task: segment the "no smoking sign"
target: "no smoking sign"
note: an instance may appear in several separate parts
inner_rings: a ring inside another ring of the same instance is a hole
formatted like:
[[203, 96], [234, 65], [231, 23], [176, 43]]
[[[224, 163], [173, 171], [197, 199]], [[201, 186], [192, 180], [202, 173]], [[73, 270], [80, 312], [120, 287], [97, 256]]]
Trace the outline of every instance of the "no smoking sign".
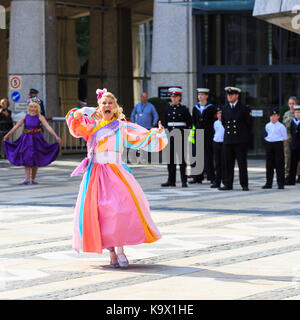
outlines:
[[21, 88], [22, 82], [21, 77], [19, 76], [11, 76], [9, 81], [10, 85], [10, 88], [14, 90], [19, 89]]

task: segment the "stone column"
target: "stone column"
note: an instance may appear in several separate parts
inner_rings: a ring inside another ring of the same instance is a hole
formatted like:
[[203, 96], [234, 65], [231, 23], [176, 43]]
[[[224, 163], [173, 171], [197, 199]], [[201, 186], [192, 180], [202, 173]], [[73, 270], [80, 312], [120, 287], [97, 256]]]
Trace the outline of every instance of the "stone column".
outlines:
[[103, 89], [103, 77], [99, 77], [103, 75], [103, 53], [105, 49], [103, 45], [103, 12], [94, 10], [90, 14], [90, 26], [89, 49], [88, 72], [89, 79], [88, 77], [88, 105], [90, 106], [97, 105], [96, 92], [98, 88]]
[[[131, 23], [131, 9], [117, 7], [111, 8], [100, 15], [96, 14], [91, 16], [91, 29], [89, 67], [89, 75], [93, 75], [94, 70], [103, 74], [103, 79], [89, 79], [89, 104], [94, 104], [96, 96], [95, 89], [96, 86], [106, 88], [110, 91], [115, 94], [120, 104], [124, 109], [125, 114], [128, 116], [132, 108], [133, 102], [133, 87], [132, 52]], [[98, 61], [94, 60], [96, 56]]]
[[74, 76], [79, 72], [77, 47], [75, 25], [75, 20], [62, 17], [59, 17], [57, 25], [58, 25], [57, 31], [58, 43], [58, 61], [59, 83], [59, 96], [61, 100], [61, 116], [64, 116], [69, 110], [75, 106], [77, 106], [79, 101], [78, 96], [78, 84], [79, 78]]
[[8, 80], [7, 77], [7, 54], [6, 35], [6, 30], [4, 29], [0, 29], [0, 49], [1, 47], [0, 54], [0, 99], [4, 98], [2, 97], [7, 97], [8, 94], [7, 89]]
[[[21, 98], [20, 102], [25, 102], [27, 98], [29, 89], [34, 88], [39, 91], [39, 96], [44, 102], [47, 116], [56, 116], [60, 114], [58, 95], [57, 66], [57, 51], [56, 28], [56, 7], [55, 0], [11, 0], [10, 28], [9, 71], [9, 76], [20, 76], [22, 80], [22, 86], [20, 90]], [[12, 102], [12, 111], [16, 105]]]
[[179, 86], [183, 88], [183, 96], [182, 103], [192, 108], [196, 100], [196, 65], [195, 46], [196, 42], [194, 28], [194, 18], [192, 15], [192, 9], [189, 7], [171, 4], [161, 4], [158, 0], [154, 0], [154, 13], [153, 36], [152, 62], [151, 85], [151, 96], [158, 96], [158, 87], [173, 86]]

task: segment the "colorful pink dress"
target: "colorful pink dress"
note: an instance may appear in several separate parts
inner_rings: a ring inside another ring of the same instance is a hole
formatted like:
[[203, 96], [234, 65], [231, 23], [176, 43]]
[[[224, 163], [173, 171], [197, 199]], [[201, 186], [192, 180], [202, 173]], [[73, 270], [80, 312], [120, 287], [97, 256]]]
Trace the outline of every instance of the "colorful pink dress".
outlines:
[[135, 179], [130, 170], [122, 160], [121, 157], [124, 147], [136, 149], [141, 149], [152, 152], [158, 152], [166, 146], [168, 141], [165, 133], [159, 134], [133, 123], [116, 120], [100, 123], [90, 117], [84, 116], [77, 120], [73, 119], [73, 113], [78, 109], [73, 109], [67, 114], [66, 119], [71, 135], [84, 138], [87, 142], [89, 157], [85, 159], [79, 167], [75, 170], [73, 175], [83, 171], [81, 168], [85, 167], [83, 179], [81, 183], [76, 205], [73, 238], [73, 248], [77, 251], [102, 253], [103, 249], [111, 247], [130, 245], [135, 245], [143, 243], [151, 243], [158, 240], [162, 236], [151, 218], [149, 204], [139, 184]]

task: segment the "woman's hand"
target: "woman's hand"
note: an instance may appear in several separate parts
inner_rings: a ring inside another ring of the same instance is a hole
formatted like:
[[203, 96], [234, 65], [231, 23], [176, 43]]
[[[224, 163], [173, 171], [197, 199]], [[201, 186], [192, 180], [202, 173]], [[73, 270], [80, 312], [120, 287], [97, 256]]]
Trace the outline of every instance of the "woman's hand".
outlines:
[[57, 136], [56, 139], [57, 143], [61, 144], [62, 140], [61, 138]]
[[100, 112], [98, 111], [96, 111], [92, 116], [92, 118], [96, 120], [100, 120], [102, 117]]
[[7, 142], [7, 140], [9, 136], [7, 135], [6, 134], [3, 138], [4, 143], [6, 140]]
[[158, 128], [152, 128], [151, 131], [158, 133], [156, 134], [160, 134], [164, 131], [164, 127], [161, 125], [161, 121], [159, 121], [158, 124]]
[[159, 121], [158, 124], [158, 133], [160, 134], [164, 131], [164, 127], [161, 125], [161, 121]]
[[75, 120], [77, 120], [81, 118], [82, 117], [82, 113], [81, 110], [77, 110], [77, 112], [76, 110], [73, 116]]

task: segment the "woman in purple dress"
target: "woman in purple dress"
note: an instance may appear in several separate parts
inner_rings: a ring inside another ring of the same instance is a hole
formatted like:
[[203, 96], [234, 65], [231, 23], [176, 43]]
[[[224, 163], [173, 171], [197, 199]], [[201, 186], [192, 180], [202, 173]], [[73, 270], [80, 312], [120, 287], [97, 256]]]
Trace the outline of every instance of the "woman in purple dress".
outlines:
[[[20, 183], [23, 184], [30, 184], [30, 173], [31, 175], [31, 184], [37, 184], [35, 178], [37, 173], [38, 167], [46, 166], [55, 160], [59, 152], [59, 144], [61, 143], [61, 139], [56, 134], [46, 120], [45, 117], [40, 114], [40, 108], [39, 104], [33, 101], [28, 104], [28, 113], [21, 118], [17, 123], [3, 138], [4, 144], [4, 148], [8, 161], [16, 166], [25, 166], [25, 180]], [[57, 142], [49, 145], [44, 139], [41, 130], [40, 123], [54, 136]], [[16, 130], [24, 124], [23, 134], [14, 142], [7, 141], [8, 137], [16, 131]]]

